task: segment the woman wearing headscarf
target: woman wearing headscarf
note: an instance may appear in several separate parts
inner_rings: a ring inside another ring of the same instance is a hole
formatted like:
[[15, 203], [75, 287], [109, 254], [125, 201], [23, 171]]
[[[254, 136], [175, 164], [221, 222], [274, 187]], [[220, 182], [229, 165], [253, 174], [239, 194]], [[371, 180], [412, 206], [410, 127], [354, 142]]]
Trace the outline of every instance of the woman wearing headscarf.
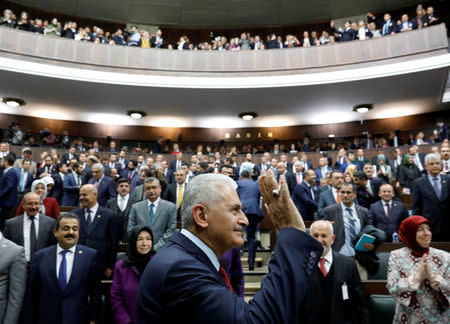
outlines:
[[450, 295], [450, 254], [444, 251], [436, 249], [430, 247], [432, 236], [430, 229], [430, 222], [422, 216], [410, 216], [402, 222], [399, 229], [399, 238], [407, 247], [392, 251], [389, 260], [387, 280], [387, 287], [390, 293], [397, 302], [395, 315], [393, 323], [450, 323], [450, 311], [449, 307]]
[[[43, 179], [34, 180], [31, 186], [31, 192], [35, 192], [40, 195], [41, 199], [40, 209], [39, 213], [55, 219], [57, 219], [60, 215], [60, 208], [55, 198], [47, 197], [47, 182]], [[21, 202], [16, 212], [16, 217], [24, 213], [22, 202]]]
[[136, 306], [137, 293], [140, 279], [147, 264], [151, 259], [155, 253], [153, 249], [153, 234], [150, 228], [145, 226], [137, 226], [129, 233], [128, 242], [128, 248], [127, 257], [123, 260], [118, 261], [115, 266], [114, 275], [111, 287], [111, 294], [112, 316], [115, 323], [122, 324], [137, 323]]
[[391, 165], [386, 164], [386, 158], [384, 154], [379, 154], [377, 157], [377, 162], [374, 166], [375, 171], [377, 175], [377, 177], [383, 180], [387, 183], [390, 184], [392, 179], [392, 170], [390, 166]]
[[406, 188], [410, 190], [413, 182], [413, 181], [421, 176], [420, 172], [417, 166], [415, 165], [413, 156], [409, 154], [405, 154], [404, 156], [404, 160], [403, 164], [399, 167], [398, 174], [398, 179], [397, 179], [399, 183], [403, 188], [403, 194], [407, 193], [407, 192]]

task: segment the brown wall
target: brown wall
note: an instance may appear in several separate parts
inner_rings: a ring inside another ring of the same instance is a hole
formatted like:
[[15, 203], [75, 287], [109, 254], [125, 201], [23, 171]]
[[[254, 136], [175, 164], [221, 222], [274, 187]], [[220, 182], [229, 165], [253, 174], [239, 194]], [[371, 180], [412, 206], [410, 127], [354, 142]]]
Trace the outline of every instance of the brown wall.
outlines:
[[[245, 143], [271, 142], [275, 139], [282, 141], [296, 141], [304, 137], [308, 131], [313, 139], [326, 139], [330, 133], [334, 133], [337, 137], [348, 137], [361, 136], [363, 131], [367, 131], [373, 134], [384, 134], [394, 130], [409, 131], [419, 129], [429, 133], [436, 128], [436, 119], [442, 119], [448, 124], [450, 120], [450, 109], [434, 113], [386, 119], [368, 120], [363, 123], [357, 122], [350, 122], [335, 124], [277, 127], [232, 129], [186, 128], [165, 128], [141, 126], [121, 126], [72, 121], [47, 119], [16, 115], [0, 114], [0, 129], [7, 129], [12, 121], [20, 123], [23, 130], [29, 130], [35, 134], [45, 127], [50, 128], [53, 133], [60, 135], [63, 129], [67, 129], [70, 135], [92, 138], [104, 139], [108, 136], [118, 140], [153, 141], [159, 136], [175, 141], [180, 133], [184, 142], [192, 142], [207, 143], [219, 141]], [[225, 138], [226, 133], [230, 134], [230, 138]]]

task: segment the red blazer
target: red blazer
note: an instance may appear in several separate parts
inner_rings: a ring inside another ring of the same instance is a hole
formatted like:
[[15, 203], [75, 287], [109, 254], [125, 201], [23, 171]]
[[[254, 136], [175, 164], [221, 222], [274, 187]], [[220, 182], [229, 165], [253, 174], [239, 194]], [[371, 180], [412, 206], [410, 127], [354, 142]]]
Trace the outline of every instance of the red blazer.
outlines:
[[[47, 197], [43, 200], [43, 204], [44, 206], [46, 211], [46, 215], [54, 219], [57, 219], [60, 215], [60, 208], [55, 198]], [[16, 216], [18, 216], [24, 213], [23, 205], [23, 201], [21, 201], [18, 208], [16, 212]]]

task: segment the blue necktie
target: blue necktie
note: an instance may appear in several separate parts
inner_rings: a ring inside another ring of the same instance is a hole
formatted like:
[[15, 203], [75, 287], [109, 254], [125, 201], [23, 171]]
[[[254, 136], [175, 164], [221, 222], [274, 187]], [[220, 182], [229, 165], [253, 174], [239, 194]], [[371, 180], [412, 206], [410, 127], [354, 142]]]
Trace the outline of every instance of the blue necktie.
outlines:
[[155, 206], [152, 202], [150, 206], [149, 216], [150, 220], [150, 224], [152, 224], [155, 214], [154, 213], [154, 208]]
[[66, 254], [68, 251], [69, 250], [64, 250], [60, 252], [62, 256], [62, 259], [59, 270], [59, 279], [58, 279], [61, 290], [63, 290], [64, 291], [67, 285], [67, 271]]
[[385, 35], [387, 34], [388, 30], [388, 25], [389, 21], [386, 21], [384, 25], [383, 26], [383, 30], [382, 34]]
[[86, 220], [87, 227], [89, 228], [91, 224], [91, 210], [89, 209], [86, 210], [87, 215]]
[[353, 218], [353, 210], [351, 208], [347, 207], [346, 209], [350, 216], [349, 220], [350, 228], [349, 226], [350, 233], [352, 237], [352, 241], [356, 238], [357, 234], [355, 228], [355, 220]]
[[24, 171], [22, 171], [20, 176], [19, 187], [20, 188], [20, 192], [23, 192], [24, 190]]
[[440, 188], [439, 190], [439, 185], [438, 181], [439, 179], [435, 177], [434, 179], [433, 177], [433, 188], [438, 199], [440, 199], [441, 195]]

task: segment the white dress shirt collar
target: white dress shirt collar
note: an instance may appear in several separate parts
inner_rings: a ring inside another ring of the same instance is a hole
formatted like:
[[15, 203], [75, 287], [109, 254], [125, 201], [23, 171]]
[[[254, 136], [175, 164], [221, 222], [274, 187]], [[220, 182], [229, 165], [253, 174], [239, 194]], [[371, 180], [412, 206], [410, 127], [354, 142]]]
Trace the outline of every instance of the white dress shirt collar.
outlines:
[[210, 247], [208, 246], [194, 234], [185, 229], [183, 229], [179, 232], [182, 234], [192, 241], [192, 242], [206, 254], [217, 271], [219, 271], [220, 264], [216, 255]]
[[[67, 283], [69, 283], [71, 274], [72, 273], [73, 265], [76, 249], [76, 245], [75, 245], [70, 248], [66, 251], [71, 251], [65, 255], [66, 261], [66, 275]], [[59, 271], [62, 259], [62, 255], [61, 252], [65, 250], [58, 243], [57, 245], [56, 266], [56, 275], [59, 280]]]
[[99, 209], [99, 205], [97, 202], [93, 207], [89, 208], [87, 208], [85, 209], [85, 213], [87, 217], [87, 213], [86, 211], [89, 209], [91, 210], [91, 223], [94, 219], [94, 217], [97, 213], [98, 207]]
[[156, 210], [158, 207], [160, 201], [160, 197], [158, 197], [158, 199], [153, 202], [152, 202], [148, 199], [147, 200], [148, 206], [150, 210], [150, 205], [153, 203], [154, 205], [154, 210], [156, 213]]
[[[330, 248], [327, 254], [324, 256], [322, 257], [326, 260], [324, 264], [326, 271], [327, 269], [327, 273], [329, 272], [333, 261], [332, 249]], [[320, 268], [320, 258], [318, 264]]]

